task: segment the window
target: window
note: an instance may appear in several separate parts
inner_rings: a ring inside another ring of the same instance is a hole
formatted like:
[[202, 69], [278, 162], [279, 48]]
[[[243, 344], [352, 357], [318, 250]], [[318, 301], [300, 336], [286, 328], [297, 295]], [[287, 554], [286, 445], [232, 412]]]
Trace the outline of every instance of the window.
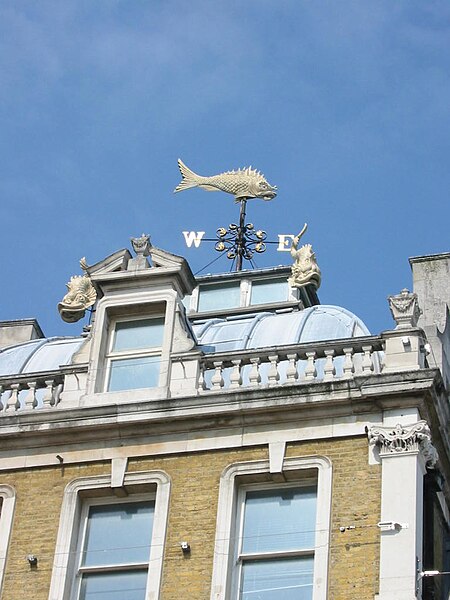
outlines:
[[267, 279], [253, 280], [251, 286], [251, 299], [250, 304], [253, 305], [277, 302], [283, 302], [288, 300], [289, 288], [286, 278], [282, 278], [278, 279]]
[[241, 303], [241, 296], [240, 281], [235, 282], [224, 282], [216, 284], [204, 285], [199, 286], [198, 312], [211, 311], [239, 307]]
[[318, 456], [311, 457], [284, 458], [282, 474], [271, 474], [269, 461], [262, 460], [230, 465], [222, 474], [219, 493], [214, 564], [212, 581], [211, 600], [322, 600], [327, 599], [327, 583], [331, 502], [331, 464], [327, 458]]
[[164, 317], [153, 317], [151, 318], [138, 318], [130, 320], [117, 320], [113, 322], [109, 343], [109, 348], [107, 356], [107, 391], [118, 391], [153, 387], [157, 387], [159, 383], [161, 352], [164, 330]]
[[144, 600], [145, 596], [155, 504], [153, 500], [145, 500], [122, 503], [99, 504], [98, 499], [95, 503], [85, 501], [81, 526], [84, 533], [79, 536], [82, 541], [79, 548], [78, 557], [79, 561], [76, 580], [74, 597], [80, 600], [99, 600], [106, 597], [110, 600]]
[[257, 279], [244, 277], [237, 281], [222, 281], [210, 283], [202, 283], [195, 289], [187, 305], [195, 312], [216, 312], [241, 307], [247, 307], [266, 304], [277, 304], [297, 300], [297, 292], [291, 289], [286, 276], [282, 277], [271, 277]]
[[122, 491], [125, 497], [118, 498], [111, 490], [111, 475], [81, 478], [72, 481], [65, 489], [55, 553], [49, 600], [141, 600], [158, 600], [159, 594], [170, 490], [170, 478], [161, 471], [125, 473]]
[[239, 600], [276, 600], [281, 596], [287, 600], [308, 600], [312, 599], [317, 491], [315, 484], [310, 486], [239, 490], [241, 512], [236, 563], [238, 566], [236, 575]]

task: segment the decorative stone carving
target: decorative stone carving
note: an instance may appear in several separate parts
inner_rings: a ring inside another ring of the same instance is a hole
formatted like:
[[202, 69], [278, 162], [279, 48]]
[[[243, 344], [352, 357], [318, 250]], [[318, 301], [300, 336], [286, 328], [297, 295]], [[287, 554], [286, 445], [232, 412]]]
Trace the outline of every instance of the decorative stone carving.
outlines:
[[151, 250], [150, 236], [143, 233], [141, 237], [135, 238], [131, 238], [132, 246], [137, 256], [129, 260], [127, 267], [127, 271], [136, 271], [150, 268], [147, 258], [150, 254]]
[[422, 312], [419, 306], [417, 294], [409, 292], [409, 290], [405, 288], [397, 295], [388, 297], [389, 304], [392, 315], [397, 325], [395, 329], [401, 329], [405, 328], [416, 327], [419, 318]]
[[97, 294], [89, 276], [86, 274], [81, 276], [73, 276], [67, 284], [68, 291], [62, 300], [58, 305], [58, 310], [62, 319], [67, 322], [71, 323], [79, 321], [85, 314], [86, 309], [92, 306], [96, 302]]
[[138, 257], [141, 256], [145, 257], [149, 256], [150, 252], [151, 244], [149, 235], [142, 233], [141, 237], [135, 238], [131, 238], [132, 247]]
[[291, 276], [288, 280], [289, 286], [299, 288], [311, 284], [317, 289], [320, 287], [321, 279], [321, 272], [316, 260], [315, 254], [312, 248], [311, 244], [306, 244], [298, 248], [299, 241], [307, 229], [307, 224], [305, 224], [302, 230], [298, 235], [294, 237], [290, 251], [292, 257], [294, 261], [291, 270]]
[[429, 426], [424, 419], [412, 425], [404, 425], [398, 424], [394, 427], [373, 426], [368, 429], [369, 444], [379, 447], [380, 455], [388, 455], [405, 453], [415, 451], [422, 453], [428, 467], [433, 467], [438, 459], [437, 452], [431, 441], [431, 436]]

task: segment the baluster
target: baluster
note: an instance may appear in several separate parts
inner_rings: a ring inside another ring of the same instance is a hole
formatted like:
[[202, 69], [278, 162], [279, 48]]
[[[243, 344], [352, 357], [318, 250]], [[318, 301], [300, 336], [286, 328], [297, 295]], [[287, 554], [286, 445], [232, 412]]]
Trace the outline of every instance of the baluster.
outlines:
[[241, 359], [234, 359], [231, 361], [234, 366], [232, 371], [230, 375], [230, 388], [238, 388], [242, 385], [241, 368]]
[[207, 364], [204, 363], [200, 364], [198, 383], [198, 389], [203, 391], [207, 389], [206, 384], [205, 377], [206, 365]]
[[333, 357], [335, 352], [334, 349], [323, 350], [326, 358], [324, 369], [323, 381], [330, 381], [334, 379], [336, 372], [333, 361]]
[[278, 355], [271, 355], [268, 357], [270, 362], [270, 367], [268, 373], [268, 383], [272, 385], [276, 385], [279, 381], [280, 377], [278, 370]]
[[287, 358], [289, 362], [286, 372], [286, 376], [287, 382], [294, 383], [295, 383], [298, 378], [297, 363], [297, 354], [289, 354], [288, 353]]
[[45, 389], [45, 394], [43, 398], [43, 408], [50, 408], [53, 404], [54, 399], [53, 398], [53, 388], [54, 380], [52, 379], [50, 380], [45, 380], [46, 390]]
[[313, 351], [311, 352], [307, 352], [305, 353], [307, 358], [307, 364], [304, 373], [304, 379], [307, 380], [313, 380], [315, 379], [317, 375], [317, 371], [315, 365], [315, 359], [316, 353], [317, 352]]
[[254, 358], [250, 358], [250, 361], [252, 365], [252, 367], [249, 374], [249, 381], [251, 386], [258, 386], [261, 382], [261, 378], [259, 370], [260, 357], [256, 357]]
[[223, 365], [223, 361], [218, 361], [213, 363], [215, 370], [215, 372], [211, 380], [212, 388], [214, 390], [220, 390], [224, 385], [224, 380], [222, 375]]
[[362, 349], [364, 353], [362, 361], [362, 369], [363, 373], [368, 373], [372, 372], [374, 367], [373, 366], [371, 353], [372, 351], [372, 346], [362, 346]]
[[63, 383], [60, 383], [56, 385], [54, 389], [54, 393], [53, 398], [54, 396], [54, 402], [53, 406], [55, 407], [59, 404], [60, 400], [60, 396], [64, 386]]
[[36, 390], [37, 382], [35, 381], [30, 381], [32, 382], [27, 382], [27, 385], [29, 389], [24, 401], [24, 409], [27, 410], [31, 410], [35, 408], [37, 404], [36, 395]]
[[351, 378], [355, 371], [353, 360], [353, 348], [351, 347], [342, 349], [345, 355], [343, 366], [343, 377], [347, 378]]
[[20, 406], [19, 397], [19, 392], [20, 384], [12, 384], [10, 385], [11, 391], [11, 393], [6, 405], [5, 409], [8, 410], [12, 409], [16, 410], [21, 407]]

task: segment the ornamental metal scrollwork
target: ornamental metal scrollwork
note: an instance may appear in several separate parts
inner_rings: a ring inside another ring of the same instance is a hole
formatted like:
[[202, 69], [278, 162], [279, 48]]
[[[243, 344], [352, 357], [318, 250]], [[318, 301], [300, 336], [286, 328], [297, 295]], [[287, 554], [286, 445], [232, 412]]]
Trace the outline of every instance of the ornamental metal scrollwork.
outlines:
[[429, 427], [426, 421], [422, 420], [412, 425], [404, 425], [398, 424], [394, 427], [373, 426], [368, 429], [369, 444], [375, 446], [379, 446], [380, 455], [388, 455], [406, 453], [415, 451], [422, 453], [427, 466], [431, 467], [435, 465], [438, 457], [437, 452], [431, 441], [431, 435]]

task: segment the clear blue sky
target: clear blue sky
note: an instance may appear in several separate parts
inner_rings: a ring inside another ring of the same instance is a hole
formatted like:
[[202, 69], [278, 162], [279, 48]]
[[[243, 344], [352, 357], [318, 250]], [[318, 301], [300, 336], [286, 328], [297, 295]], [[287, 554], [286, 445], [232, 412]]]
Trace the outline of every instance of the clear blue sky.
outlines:
[[[187, 251], [181, 231], [204, 229], [211, 238], [218, 227], [237, 220], [237, 209], [229, 195], [192, 190], [172, 195], [179, 180], [176, 158], [180, 157], [197, 172], [208, 175], [250, 164], [263, 171], [270, 183], [277, 185], [280, 192], [274, 202], [249, 201], [248, 218], [275, 240], [278, 233], [297, 233], [306, 221], [310, 227], [303, 241], [313, 243], [324, 278], [319, 294], [322, 303], [342, 305], [359, 315], [375, 334], [392, 326], [386, 296], [411, 286], [408, 256], [448, 251], [450, 168], [450, 5], [449, 1], [383, 0], [221, 0], [85, 0], [2, 0], [0, 6], [0, 192], [1, 320], [36, 316], [47, 335], [77, 335], [83, 323], [66, 325], [55, 310], [71, 275], [81, 273], [77, 261], [85, 255], [90, 264], [129, 244], [129, 237], [150, 232], [153, 244], [186, 257], [196, 272], [216, 256], [210, 243]], [[289, 256], [271, 249], [257, 260], [258, 267], [289, 263]], [[230, 269], [224, 257], [210, 268], [216, 272]]]

